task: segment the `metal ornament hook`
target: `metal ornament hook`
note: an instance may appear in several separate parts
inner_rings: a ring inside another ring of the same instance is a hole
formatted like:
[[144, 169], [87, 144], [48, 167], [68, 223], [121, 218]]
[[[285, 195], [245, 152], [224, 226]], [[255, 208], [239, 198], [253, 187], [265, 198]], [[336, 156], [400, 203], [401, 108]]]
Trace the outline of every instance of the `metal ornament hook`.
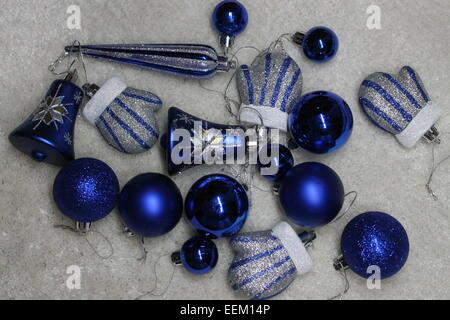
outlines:
[[77, 61], [82, 66], [85, 77], [86, 83], [88, 83], [87, 69], [85, 64], [84, 57], [80, 49], [75, 58], [72, 61], [68, 60], [67, 69], [61, 72], [56, 71], [60, 64], [62, 63], [72, 55], [73, 49], [75, 47], [81, 48], [81, 44], [79, 40], [75, 40], [72, 45], [70, 51], [65, 50], [60, 54], [56, 60], [51, 63], [48, 67], [48, 69], [53, 75], [58, 76], [70, 74], [73, 70], [74, 66]]
[[331, 300], [342, 299], [349, 290], [350, 288], [350, 283], [347, 276], [347, 272], [346, 272], [349, 268], [342, 255], [341, 256], [335, 259], [334, 262], [334, 266], [337, 271], [339, 271], [344, 281], [344, 287], [342, 291], [340, 293], [333, 297], [328, 300]]
[[348, 193], [343, 197], [346, 198], [353, 194], [354, 196], [354, 197], [346, 209], [337, 217], [331, 222], [334, 223], [338, 221], [344, 217], [351, 209], [355, 203], [357, 199], [358, 195], [359, 194], [355, 191], [352, 191]]
[[[430, 174], [426, 185], [425, 186], [429, 195], [431, 195], [435, 201], [439, 201], [439, 198], [434, 191], [431, 186], [432, 182], [437, 170], [439, 169], [441, 165], [450, 159], [450, 155], [441, 160], [440, 162], [436, 164], [436, 147], [440, 145], [441, 141], [440, 136], [444, 135], [445, 134], [440, 135], [435, 127], [432, 127], [428, 133], [432, 134], [433, 133], [437, 133], [436, 137], [433, 141], [429, 140], [430, 143], [435, 142], [432, 147], [432, 169]], [[446, 134], [450, 134], [450, 133], [444, 133]]]

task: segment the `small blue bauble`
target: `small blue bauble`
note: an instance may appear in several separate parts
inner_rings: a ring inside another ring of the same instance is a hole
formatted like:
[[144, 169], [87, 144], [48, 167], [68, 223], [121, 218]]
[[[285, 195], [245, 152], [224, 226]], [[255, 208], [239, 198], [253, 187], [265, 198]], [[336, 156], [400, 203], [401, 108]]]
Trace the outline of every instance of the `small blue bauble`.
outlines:
[[[267, 145], [263, 147], [259, 153], [257, 167], [260, 173], [262, 174], [262, 168], [269, 168], [273, 165], [276, 167], [277, 173], [272, 175], [262, 175], [265, 178], [270, 181], [278, 181], [282, 179], [285, 175], [294, 165], [294, 160], [293, 156], [291, 152], [288, 148], [283, 145], [277, 144]], [[268, 164], [263, 164], [262, 161], [269, 159], [269, 158], [273, 160], [268, 163], [265, 161], [263, 162]]]
[[303, 48], [304, 52], [307, 57], [315, 62], [322, 63], [330, 61], [337, 54], [339, 47], [339, 41], [337, 35], [330, 29], [326, 27], [320, 26], [312, 29], [307, 32], [304, 38], [303, 43]]
[[308, 94], [300, 98], [289, 117], [289, 129], [295, 144], [311, 152], [318, 154], [324, 154], [336, 151], [346, 143], [351, 135], [353, 128], [353, 115], [347, 103], [340, 97], [334, 93], [323, 91], [317, 91]]
[[298, 165], [289, 171], [281, 182], [279, 190], [279, 195], [282, 206], [286, 214], [293, 222], [302, 227], [307, 228], [317, 228], [326, 225], [335, 219], [342, 208], [344, 200], [344, 188], [340, 178], [332, 169], [322, 164], [313, 162]]
[[214, 25], [218, 31], [222, 34], [232, 37], [234, 37], [243, 31], [247, 27], [248, 21], [248, 14], [246, 8], [242, 4], [237, 1], [231, 0], [226, 0], [217, 5], [214, 11], [212, 19]]
[[62, 213], [76, 222], [87, 223], [95, 222], [102, 219], [111, 213], [116, 206], [120, 189], [118, 180], [113, 170], [106, 164], [99, 160], [88, 158], [82, 158], [71, 162], [59, 172], [54, 182], [53, 189], [53, 197], [59, 209]]
[[146, 173], [138, 176], [132, 179], [123, 189], [120, 195], [120, 199], [119, 208], [121, 216], [126, 226], [133, 232], [144, 237], [159, 237], [171, 231], [177, 225], [181, 218], [183, 209], [183, 199], [180, 191], [175, 183], [169, 177], [156, 173]]
[[185, 206], [187, 218], [198, 231], [201, 236], [214, 239], [233, 236], [239, 232], [243, 226], [247, 218], [249, 207], [249, 200], [244, 187], [234, 179], [228, 176], [220, 174], [215, 174], [206, 176], [197, 181], [190, 190], [186, 198]]
[[344, 229], [341, 241], [341, 248], [345, 261], [352, 270], [363, 278], [367, 278], [373, 274], [373, 270], [369, 273], [367, 272], [369, 267], [374, 266], [379, 266], [381, 273], [381, 279], [389, 278], [399, 272], [406, 262], [409, 254], [409, 242], [407, 234], [402, 225], [394, 218], [386, 213], [376, 212], [369, 212], [360, 215], [353, 219]]
[[218, 251], [216, 246], [212, 240], [198, 237], [196, 237], [186, 242], [183, 246], [181, 250], [180, 255], [181, 261], [184, 267], [190, 272], [196, 274], [205, 274], [209, 272], [214, 269], [217, 263], [218, 259]]

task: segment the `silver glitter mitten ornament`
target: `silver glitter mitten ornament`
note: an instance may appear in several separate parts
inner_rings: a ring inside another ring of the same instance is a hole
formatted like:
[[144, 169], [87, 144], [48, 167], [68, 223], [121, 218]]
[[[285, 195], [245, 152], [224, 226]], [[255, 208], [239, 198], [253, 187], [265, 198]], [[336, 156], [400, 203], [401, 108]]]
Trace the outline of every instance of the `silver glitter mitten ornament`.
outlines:
[[296, 276], [305, 274], [311, 270], [313, 266], [312, 260], [305, 247], [316, 238], [315, 232], [305, 232], [298, 235], [287, 222], [282, 222], [270, 231], [239, 234], [230, 241], [231, 246], [236, 253], [235, 258], [229, 269], [229, 280], [233, 290], [253, 300], [264, 300], [269, 299], [283, 292], [294, 280]]
[[147, 91], [130, 88], [119, 78], [115, 77], [108, 81], [100, 88], [94, 84], [87, 84], [83, 86], [86, 94], [90, 99], [83, 111], [84, 118], [91, 124], [96, 126], [106, 141], [113, 147], [119, 151], [130, 154], [136, 154], [144, 152], [150, 149], [158, 142], [159, 136], [159, 127], [156, 119], [154, 113], [161, 108], [162, 102], [159, 97]]
[[434, 126], [442, 114], [442, 110], [436, 105], [432, 103], [417, 72], [410, 67], [404, 66], [397, 76], [379, 72], [371, 75], [363, 81], [359, 94], [359, 100], [362, 107], [370, 119], [379, 127], [393, 134], [404, 147], [413, 148], [422, 137], [431, 142], [435, 141], [438, 137], [439, 133]]
[[301, 70], [297, 63], [281, 48], [275, 47], [264, 54], [257, 57], [251, 66], [243, 65], [239, 70], [237, 75], [238, 87], [242, 103], [240, 111], [240, 122], [264, 126], [277, 129], [287, 132], [287, 127], [288, 117], [297, 99], [301, 97], [303, 80]]

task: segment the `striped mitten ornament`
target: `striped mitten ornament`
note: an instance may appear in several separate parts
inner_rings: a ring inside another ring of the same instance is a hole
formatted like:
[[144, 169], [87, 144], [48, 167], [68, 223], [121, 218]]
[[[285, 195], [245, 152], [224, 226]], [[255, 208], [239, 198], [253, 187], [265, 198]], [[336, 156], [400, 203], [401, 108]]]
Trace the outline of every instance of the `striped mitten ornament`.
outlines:
[[373, 123], [382, 129], [394, 135], [401, 144], [407, 148], [413, 148], [422, 137], [431, 142], [437, 141], [439, 133], [434, 126], [442, 114], [442, 110], [436, 105], [432, 103], [420, 77], [415, 70], [405, 65], [401, 70], [397, 76], [379, 72], [371, 75], [363, 81], [359, 94], [359, 100], [362, 107]]
[[94, 84], [87, 84], [83, 86], [86, 94], [90, 99], [83, 111], [84, 118], [91, 124], [96, 126], [106, 141], [113, 147], [119, 151], [129, 154], [136, 154], [144, 152], [150, 149], [158, 142], [159, 136], [159, 127], [156, 119], [154, 113], [161, 108], [162, 102], [159, 97], [147, 91], [130, 88], [120, 79], [115, 77], [108, 81], [100, 88]]

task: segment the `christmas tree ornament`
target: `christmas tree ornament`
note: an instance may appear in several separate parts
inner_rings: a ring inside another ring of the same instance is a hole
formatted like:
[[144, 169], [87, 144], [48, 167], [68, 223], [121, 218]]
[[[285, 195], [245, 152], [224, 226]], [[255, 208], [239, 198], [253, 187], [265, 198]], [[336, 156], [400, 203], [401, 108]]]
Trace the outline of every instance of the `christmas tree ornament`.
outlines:
[[76, 81], [77, 71], [73, 70], [63, 79], [57, 80], [52, 83], [48, 91], [36, 109], [26, 121], [9, 135], [9, 139], [13, 146], [36, 161], [40, 162], [44, 162], [59, 166], [63, 166], [74, 159], [74, 127], [78, 111], [83, 98], [83, 91], [74, 82]]
[[314, 62], [319, 63], [324, 63], [329, 61], [333, 59], [336, 55], [339, 49], [339, 41], [337, 36], [335, 32], [329, 28], [323, 26], [319, 26], [311, 29], [305, 34], [298, 32], [294, 35], [293, 40], [296, 43], [303, 49], [305, 56]]
[[73, 161], [60, 170], [54, 182], [53, 189], [53, 197], [56, 204], [59, 209], [63, 214], [76, 222], [89, 224], [95, 222], [104, 218], [110, 214], [117, 204], [120, 188], [118, 180], [113, 170], [106, 164], [100, 160], [89, 158], [82, 158]]
[[332, 92], [322, 91], [317, 91], [305, 95], [296, 103], [289, 117], [289, 130], [292, 137], [291, 143], [293, 148], [300, 147], [313, 153], [322, 154], [333, 152], [343, 147], [350, 137], [353, 129], [353, 116], [351, 110], [346, 102], [340, 97]]
[[304, 228], [318, 228], [326, 225], [336, 219], [343, 206], [345, 197], [343, 184], [337, 173], [327, 166], [320, 163], [312, 162], [308, 162], [296, 166], [288, 172], [275, 188], [276, 191], [279, 195], [280, 201], [285, 213], [292, 222]]
[[286, 51], [278, 46], [274, 46], [265, 53], [258, 56], [250, 67], [246, 65], [242, 65], [237, 74], [237, 82], [242, 104], [240, 110], [239, 118], [240, 122], [277, 129], [287, 133], [287, 127], [288, 117], [295, 103], [301, 97], [303, 80], [301, 71], [298, 65], [286, 52]]
[[309, 272], [313, 267], [313, 262], [306, 249], [316, 238], [315, 231], [305, 232], [298, 235], [287, 222], [280, 222], [273, 230], [262, 232], [256, 232], [240, 234], [231, 239], [230, 244], [236, 255], [229, 269], [229, 281], [233, 290], [253, 300], [266, 300], [274, 297], [282, 293], [290, 286], [297, 276], [303, 275]]
[[213, 239], [225, 237], [230, 237], [238, 233], [245, 223], [248, 215], [249, 207], [249, 200], [246, 192], [243, 186], [236, 180], [226, 175], [220, 174], [212, 174], [204, 177], [198, 180], [192, 187], [186, 196], [185, 205], [185, 209], [186, 215], [189, 221], [202, 237]]
[[85, 93], [90, 99], [83, 110], [83, 116], [89, 123], [97, 127], [101, 134], [108, 143], [117, 150], [124, 153], [132, 154], [136, 154], [144, 152], [152, 148], [159, 138], [159, 127], [154, 113], [161, 108], [162, 102], [160, 98], [149, 92], [128, 87], [121, 79], [114, 77], [105, 83], [101, 88], [94, 84], [85, 84], [83, 87]]
[[[258, 155], [258, 160], [257, 167], [260, 174], [266, 179], [273, 182], [282, 180], [285, 175], [294, 167], [294, 160], [293, 156], [291, 152], [288, 148], [283, 145], [277, 144], [271, 144], [263, 147], [260, 151]], [[275, 168], [276, 174], [266, 174], [271, 172]]]
[[171, 107], [168, 113], [168, 133], [161, 140], [161, 145], [165, 149], [169, 175], [175, 175], [183, 172], [198, 165], [206, 164], [210, 165], [217, 164], [223, 164], [230, 160], [235, 164], [240, 162], [245, 163], [246, 153], [248, 149], [248, 144], [243, 127], [217, 124], [195, 117], [177, 108]]
[[215, 27], [220, 34], [220, 44], [224, 49], [226, 54], [233, 45], [236, 36], [245, 30], [248, 24], [248, 14], [246, 9], [240, 2], [233, 0], [225, 0], [218, 4], [215, 9], [212, 18], [212, 22]]
[[380, 128], [394, 135], [401, 144], [407, 148], [411, 148], [415, 146], [422, 137], [429, 142], [439, 142], [439, 132], [434, 126], [439, 119], [443, 112], [441, 108], [432, 102], [417, 72], [411, 67], [406, 66], [402, 68], [397, 76], [381, 72], [375, 73], [366, 78], [362, 84], [359, 93], [359, 100], [363, 109], [371, 121]]
[[176, 226], [182, 217], [183, 207], [183, 198], [180, 191], [175, 183], [169, 177], [156, 173], [148, 173], [137, 176], [127, 183], [120, 194], [119, 205], [120, 214], [125, 225], [130, 231], [142, 237], [158, 237], [168, 233]]
[[402, 225], [394, 218], [386, 213], [378, 212], [369, 212], [360, 215], [353, 219], [345, 228], [342, 235], [341, 244], [342, 256], [334, 262], [336, 270], [347, 269], [349, 268], [360, 276], [367, 279], [373, 274], [372, 268], [377, 266], [380, 270], [381, 279], [385, 279], [394, 275], [400, 271], [406, 263], [409, 253], [409, 242], [407, 233]]
[[114, 44], [110, 45], [91, 45], [67, 46], [65, 49], [66, 54], [80, 54], [87, 57], [125, 64], [150, 70], [159, 71], [181, 76], [197, 78], [208, 78], [213, 76], [218, 72], [227, 72], [233, 67], [226, 57], [219, 56], [214, 48], [205, 45], [189, 44]]
[[214, 269], [218, 261], [219, 254], [216, 246], [212, 240], [199, 237], [194, 237], [185, 243], [180, 251], [172, 254], [172, 262], [176, 265], [182, 265], [188, 271], [194, 274], [201, 275], [208, 273]]

